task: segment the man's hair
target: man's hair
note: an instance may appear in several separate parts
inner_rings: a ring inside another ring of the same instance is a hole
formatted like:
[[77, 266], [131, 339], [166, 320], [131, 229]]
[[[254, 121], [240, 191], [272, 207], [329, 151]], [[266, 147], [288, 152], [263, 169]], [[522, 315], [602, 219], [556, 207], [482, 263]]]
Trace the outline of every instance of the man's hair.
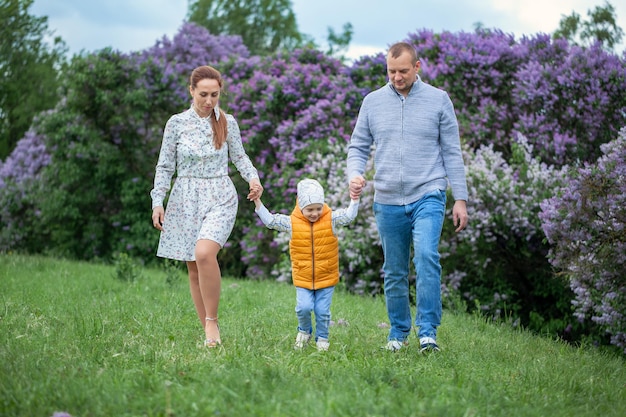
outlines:
[[410, 44], [406, 42], [399, 42], [394, 44], [390, 47], [387, 54], [393, 58], [398, 58], [402, 53], [408, 52], [411, 56], [413, 66], [418, 62], [418, 58], [417, 53], [414, 47]]

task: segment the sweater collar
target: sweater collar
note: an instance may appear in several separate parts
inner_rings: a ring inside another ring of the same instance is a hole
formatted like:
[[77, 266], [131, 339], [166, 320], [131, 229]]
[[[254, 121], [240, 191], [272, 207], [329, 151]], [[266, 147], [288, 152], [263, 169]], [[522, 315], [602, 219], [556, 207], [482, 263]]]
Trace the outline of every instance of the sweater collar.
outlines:
[[[417, 93], [421, 86], [422, 82], [420, 75], [416, 75], [416, 80], [413, 84], [409, 93], [409, 96]], [[388, 81], [388, 86], [396, 95], [401, 96], [403, 95], [401, 94], [396, 90], [391, 81]]]

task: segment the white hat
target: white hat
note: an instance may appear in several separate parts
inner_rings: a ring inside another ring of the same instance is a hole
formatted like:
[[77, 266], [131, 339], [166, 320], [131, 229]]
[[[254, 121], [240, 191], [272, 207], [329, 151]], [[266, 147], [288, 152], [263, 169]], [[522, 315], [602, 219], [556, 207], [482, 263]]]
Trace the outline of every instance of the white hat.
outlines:
[[318, 181], [311, 179], [304, 179], [297, 184], [297, 195], [298, 203], [301, 210], [308, 206], [312, 204], [324, 204], [324, 192], [323, 188]]

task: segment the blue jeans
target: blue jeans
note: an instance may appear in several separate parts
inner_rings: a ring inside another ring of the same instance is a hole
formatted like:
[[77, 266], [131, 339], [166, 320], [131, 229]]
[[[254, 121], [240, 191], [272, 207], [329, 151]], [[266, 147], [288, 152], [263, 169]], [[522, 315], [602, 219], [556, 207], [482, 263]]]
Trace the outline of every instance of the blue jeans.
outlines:
[[296, 287], [296, 306], [295, 310], [298, 321], [298, 330], [312, 335], [312, 321], [311, 312], [315, 314], [316, 329], [315, 334], [315, 342], [320, 338], [328, 339], [329, 333], [329, 328], [331, 317], [330, 309], [334, 286], [316, 290], [311, 290], [299, 287]]
[[373, 208], [381, 241], [384, 257], [383, 269], [384, 275], [384, 289], [388, 316], [391, 327], [387, 340], [405, 341], [411, 330], [411, 310], [409, 300], [409, 280], [408, 282], [411, 242], [415, 253], [413, 260], [416, 272], [416, 289], [417, 307], [415, 325], [418, 329], [418, 337], [429, 337], [436, 338], [436, 330], [440, 324], [442, 312], [441, 295], [441, 268], [438, 247], [445, 215], [446, 197], [445, 191], [437, 190], [427, 194], [418, 201], [402, 206], [374, 203]]

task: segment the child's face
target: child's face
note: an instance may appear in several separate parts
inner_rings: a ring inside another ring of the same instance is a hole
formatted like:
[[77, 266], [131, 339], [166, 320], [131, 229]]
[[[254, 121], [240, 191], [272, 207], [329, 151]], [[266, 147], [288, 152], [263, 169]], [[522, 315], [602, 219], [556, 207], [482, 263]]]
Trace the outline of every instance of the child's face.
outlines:
[[314, 203], [316, 204], [311, 204], [307, 206], [302, 209], [302, 213], [306, 219], [307, 219], [312, 223], [316, 222], [320, 217], [322, 213], [323, 206], [322, 204]]

